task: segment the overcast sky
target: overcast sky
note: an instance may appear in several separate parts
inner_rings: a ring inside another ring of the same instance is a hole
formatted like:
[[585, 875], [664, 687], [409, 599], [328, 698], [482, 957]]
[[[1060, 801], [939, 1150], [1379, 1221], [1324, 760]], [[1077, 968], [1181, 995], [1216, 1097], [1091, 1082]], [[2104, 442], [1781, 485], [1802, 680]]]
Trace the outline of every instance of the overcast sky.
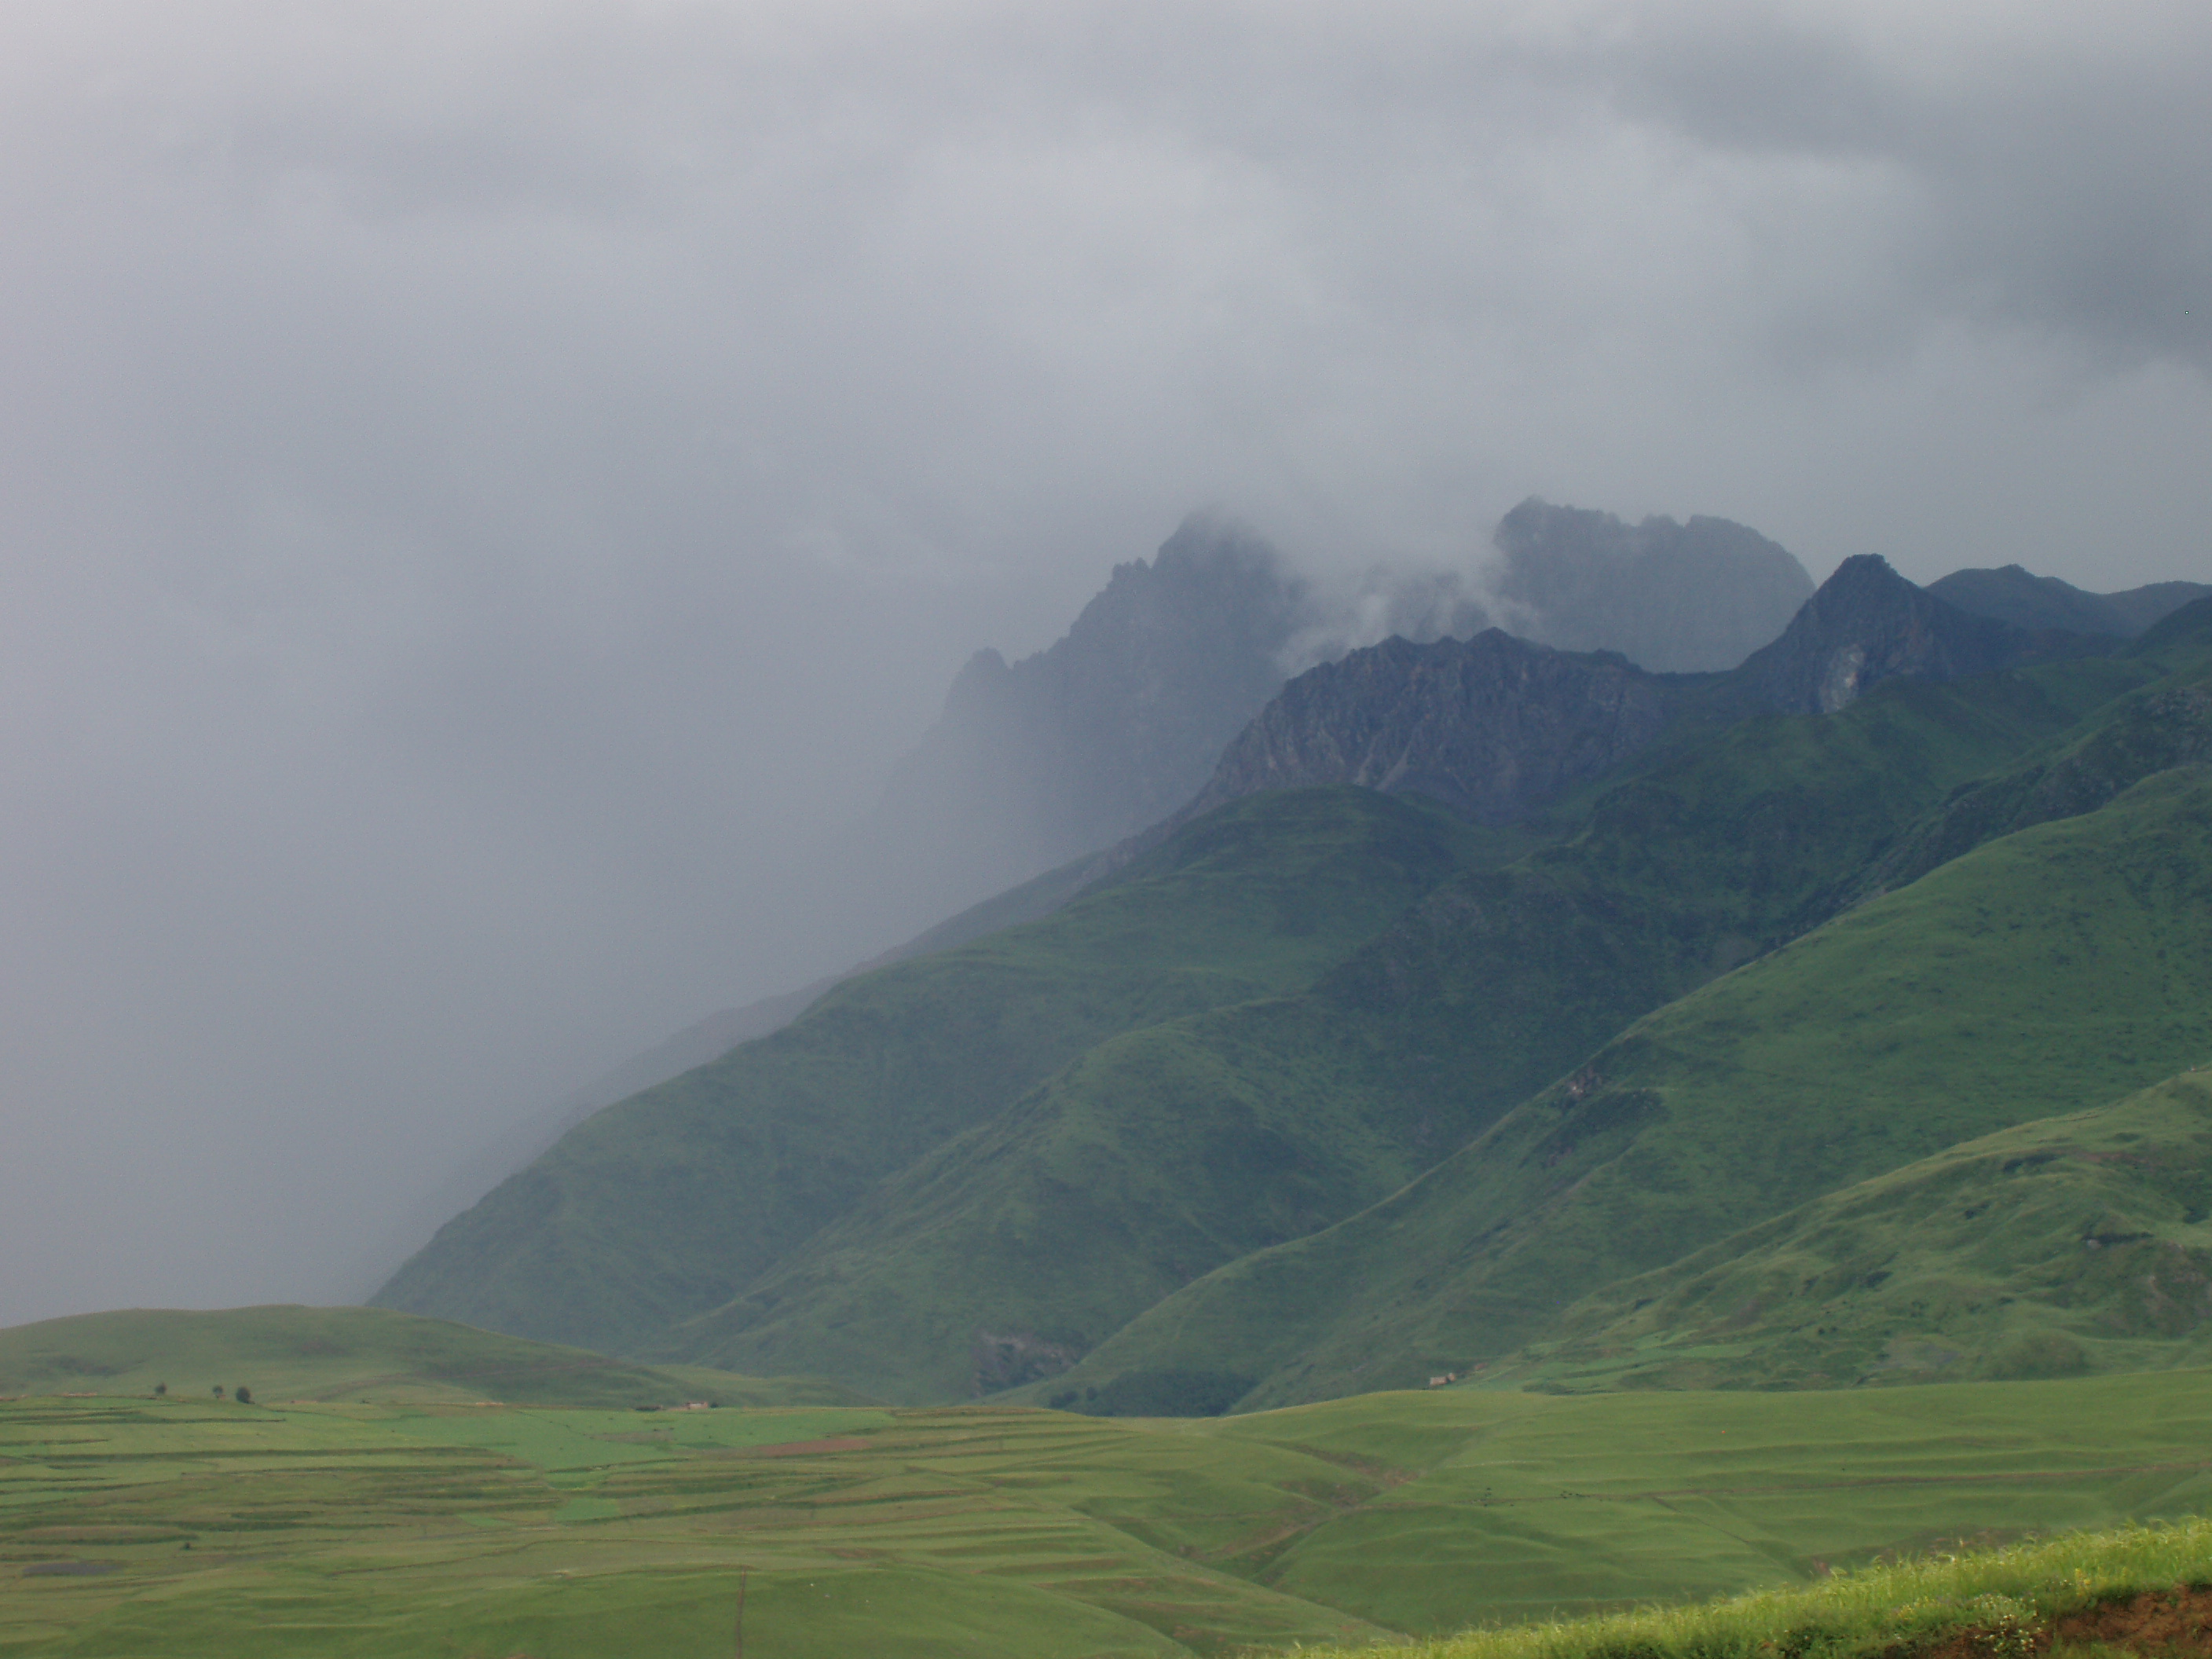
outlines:
[[1119, 560], [1148, 555], [1192, 507], [1224, 507], [1317, 566], [1473, 559], [1500, 512], [1527, 494], [1623, 513], [1721, 514], [1784, 541], [1819, 578], [1846, 555], [1880, 551], [1914, 578], [2013, 560], [2099, 590], [2212, 572], [2212, 8], [2187, 3], [670, 3], [15, 0], [0, 31], [0, 1323], [92, 1308], [358, 1296], [457, 1164], [574, 1085], [714, 1008], [795, 986], [901, 931], [833, 906], [809, 849], [863, 805], [970, 650], [1047, 644]]

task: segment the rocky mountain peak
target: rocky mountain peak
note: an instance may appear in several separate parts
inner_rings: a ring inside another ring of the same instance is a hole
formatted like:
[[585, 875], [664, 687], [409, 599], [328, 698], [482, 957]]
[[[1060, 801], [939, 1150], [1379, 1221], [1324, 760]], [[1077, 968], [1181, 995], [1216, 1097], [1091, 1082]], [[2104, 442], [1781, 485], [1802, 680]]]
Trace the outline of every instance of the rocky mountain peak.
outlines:
[[1491, 629], [1465, 641], [1447, 639], [1420, 646], [1396, 637], [1310, 671], [1291, 682], [1229, 746], [1207, 787], [1178, 818], [1256, 791], [1346, 783], [1429, 796], [1480, 823], [1512, 823], [1649, 744], [1667, 724], [1673, 706], [1667, 683], [1613, 653], [1566, 653]]
[[1786, 713], [1833, 713], [1881, 681], [1896, 678], [1950, 679], [1990, 672], [2088, 647], [2083, 636], [2050, 631], [2033, 633], [1991, 617], [1972, 615], [1936, 598], [1897, 574], [1881, 556], [1860, 555], [1845, 560], [1804, 605], [1779, 638], [1747, 659], [1741, 671], [1748, 689], [1767, 706]]

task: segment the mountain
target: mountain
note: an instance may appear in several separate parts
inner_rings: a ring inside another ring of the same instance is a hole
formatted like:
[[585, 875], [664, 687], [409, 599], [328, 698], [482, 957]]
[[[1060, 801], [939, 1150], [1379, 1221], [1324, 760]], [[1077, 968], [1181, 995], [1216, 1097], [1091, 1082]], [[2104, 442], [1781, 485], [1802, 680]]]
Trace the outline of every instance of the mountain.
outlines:
[[2033, 631], [2053, 629], [2132, 638], [2185, 605], [2212, 594], [2212, 586], [2183, 581], [2162, 582], [2111, 594], [2090, 593], [2057, 579], [2035, 575], [2014, 563], [1996, 568], [1972, 568], [1956, 571], [1928, 585], [1928, 592], [1962, 610]]
[[[1445, 793], [1455, 764], [1480, 788], [1483, 767], [1578, 781], [1555, 757], [1626, 726], [1623, 707], [1705, 709], [1671, 748], [1601, 750], [1583, 775], [1628, 750], [1634, 762], [1537, 840], [1583, 826], [1553, 848], [1365, 788], [1249, 793], [1194, 818], [1086, 896], [1042, 921], [847, 981], [791, 1027], [595, 1117], [451, 1224], [379, 1295], [381, 1303], [542, 1337], [749, 1369], [832, 1370], [890, 1398], [951, 1398], [1058, 1370], [1194, 1276], [1356, 1212], [1444, 1157], [1637, 1017], [1816, 923], [1839, 872], [1862, 870], [1960, 786], [2026, 754], [2152, 668], [2083, 661], [1950, 687], [1910, 681], [1828, 719], [1757, 719], [1711, 732], [1713, 700], [1743, 675], [1686, 679], [1488, 635], [1420, 647], [1394, 641], [1303, 678], [1280, 704], [1443, 760], [1387, 769], [1371, 781]], [[1401, 703], [1429, 698], [1434, 718], [1372, 718], [1361, 700], [1378, 684]]]
[[1673, 687], [1614, 653], [1575, 654], [1526, 641], [1492, 629], [1466, 641], [1446, 638], [1425, 646], [1395, 638], [1304, 673], [1288, 684], [1230, 744], [1185, 816], [1258, 791], [1346, 784], [1434, 799], [1477, 823], [1514, 823], [1652, 743], [1675, 713]]
[[597, 1115], [446, 1226], [374, 1299], [380, 1304], [537, 1337], [631, 1353], [660, 1345], [671, 1323], [722, 1304], [808, 1237], [947, 1138], [988, 1121], [1045, 1078], [1119, 1031], [1304, 986], [1461, 867], [1514, 857], [1526, 842], [1487, 834], [1443, 812], [1361, 791], [1259, 797], [1194, 823], [1092, 891], [1042, 920], [843, 981], [788, 1027]]
[[980, 651], [956, 677], [939, 721], [900, 764], [854, 844], [854, 856], [886, 890], [925, 894], [948, 908], [1135, 833], [1185, 806], [1211, 776], [1224, 746], [1277, 695], [1293, 661], [1333, 661], [1382, 619], [1419, 643], [1479, 635], [1497, 613], [1511, 617], [1515, 633], [1578, 653], [1619, 652], [1649, 671], [1724, 670], [1773, 638], [1814, 589], [1801, 564], [1782, 547], [1719, 518], [1649, 519], [1632, 527], [1607, 514], [1529, 500], [1500, 520], [1490, 569], [1382, 576], [1356, 596], [1317, 590], [1250, 530], [1202, 514], [1188, 518], [1152, 560], [1121, 563], [1059, 641], [1011, 665], [996, 650]]
[[1822, 927], [1644, 1018], [1398, 1194], [1322, 1232], [1240, 1258], [1145, 1312], [1053, 1385], [1067, 1402], [1143, 1391], [1150, 1378], [1209, 1376], [1246, 1407], [1411, 1383], [1442, 1371], [1464, 1372], [1545, 1339], [1563, 1308], [1581, 1297], [1664, 1265], [1813, 1198], [2002, 1127], [2115, 1097], [2196, 1063], [2212, 1046], [2212, 782], [2188, 768], [2150, 779], [2094, 813], [2007, 836]]
[[1206, 786], [1170, 824], [1257, 790], [1347, 784], [1436, 799], [1478, 823], [1524, 822], [1640, 755], [1662, 755], [1761, 713], [1831, 714], [1889, 679], [1952, 680], [2098, 653], [2097, 636], [2027, 631], [1958, 611], [1899, 576], [1877, 556], [1850, 558], [1800, 608], [1781, 635], [1725, 675], [1655, 675], [1614, 653], [1571, 653], [1488, 629], [1469, 640], [1389, 641], [1309, 671], [1290, 682], [1228, 747]]
[[[1111, 866], [1089, 856], [1183, 807], [1212, 775], [1222, 749], [1282, 686], [1287, 663], [1340, 654], [1349, 639], [1385, 623], [1420, 641], [1488, 625], [1470, 571], [1379, 574], [1358, 594], [1317, 593], [1250, 531], [1195, 514], [1151, 559], [1123, 563], [1053, 647], [1009, 665], [996, 651], [981, 651], [955, 680], [939, 721], [900, 765], [873, 814], [846, 839], [847, 897], [860, 913], [904, 917], [969, 907], [902, 945], [789, 992], [710, 1015], [617, 1066], [488, 1144], [395, 1225], [381, 1275], [433, 1229], [600, 1109], [715, 1060], [738, 1045], [782, 1028], [843, 979], [1043, 915]], [[1629, 639], [1620, 628], [1656, 613], [1655, 580], [1676, 585], [1665, 606], [1688, 617], [1729, 615], [1739, 591], [1798, 568], [1785, 552], [1743, 528], [1700, 518], [1687, 531], [1660, 520], [1631, 532], [1609, 516], [1530, 502], [1508, 515], [1496, 538], [1516, 587], [1515, 611], [1539, 630], [1605, 647]], [[1530, 800], [1546, 796], [1548, 779], [1534, 775], [1517, 787]], [[1568, 778], [1586, 773], [1588, 755], [1564, 762]], [[1017, 880], [1021, 885], [975, 904], [969, 901]]]
[[[527, 1335], [747, 1372], [827, 1374], [883, 1399], [924, 1403], [1014, 1389], [1097, 1412], [1211, 1411], [1457, 1369], [1552, 1340], [1559, 1304], [1945, 1146], [2072, 1103], [1985, 1096], [2002, 1064], [1919, 1088], [1973, 1046], [1948, 1026], [1909, 1087], [1886, 1075], [1869, 992], [1953, 946], [1966, 890], [1991, 936], [1960, 970], [1985, 996], [1966, 1036], [2025, 1040], [1992, 1000], [2049, 990], [2052, 893], [2108, 930], [2126, 961], [2160, 947], [2137, 886], [2186, 915], [2194, 900], [2108, 836], [2140, 833], [2176, 868], [2198, 855], [2157, 790], [2203, 748], [2212, 601], [2169, 617], [2134, 645], [1970, 617], [1869, 559], [1846, 562], [1773, 641], [1726, 673], [1667, 674], [1485, 630], [1467, 640], [1388, 641], [1297, 677], [1244, 728], [1186, 805], [1107, 858], [1078, 858], [922, 938], [917, 954], [836, 985], [788, 1026], [596, 1115], [447, 1227], [377, 1300]], [[1758, 1170], [1699, 1147], [1757, 1144], [1737, 1073], [1775, 1033], [1820, 1077], [1868, 1081], [1870, 1124], [1826, 1134], [1850, 1155]], [[2168, 1044], [2129, 1032], [2104, 1098], [2175, 1070]], [[2162, 1018], [2200, 988], [2133, 984], [2114, 971], [2135, 1014]], [[2038, 1005], [2033, 1029], [2094, 1056], [2106, 1036]], [[1559, 1203], [1556, 1170], [1613, 1136], [1622, 1164], [1599, 1158]], [[1726, 999], [1796, 973], [1818, 983], [1729, 1013]], [[2086, 848], [2048, 865], [2018, 851], [2072, 836]], [[1887, 916], [1879, 951], [1832, 945]], [[1671, 1171], [1650, 1192], [1631, 1174], [1653, 1158]]]
[[1611, 514], [1549, 504], [1532, 496], [1504, 516], [1492, 538], [1498, 562], [1490, 580], [1496, 606], [1517, 634], [1571, 651], [1613, 651], [1657, 673], [1729, 669], [1775, 637], [1814, 591], [1814, 584], [1798, 561], [1784, 549], [1739, 523], [1695, 515], [1685, 526], [1666, 517], [1649, 517], [1632, 527]]
[[1507, 1361], [1504, 1373], [1565, 1387], [1822, 1387], [2203, 1366], [2212, 1352], [2212, 1080], [2195, 1070], [2116, 1103], [2004, 1129], [1840, 1188], [1656, 1270], [1607, 1285], [1560, 1316], [1558, 1339]]
[[2059, 630], [2033, 631], [1961, 610], [1902, 579], [1878, 556], [1863, 555], [1845, 560], [1774, 641], [1744, 660], [1738, 678], [1765, 705], [1787, 712], [1829, 713], [1845, 706], [1876, 683], [1896, 678], [1956, 679], [2068, 654], [2087, 654], [2098, 648], [2095, 640]]
[[[1170, 1291], [1248, 1252], [1328, 1224], [1454, 1151], [1640, 1016], [1825, 919], [1838, 869], [1859, 869], [1967, 781], [2070, 728], [2083, 709], [2152, 670], [2069, 665], [2023, 678], [1947, 685], [1899, 682], [1832, 718], [1752, 720], [1607, 791], [1577, 832], [1509, 865], [1454, 876], [1308, 990], [1137, 1028], [1087, 1053], [990, 1123], [945, 1143], [800, 1247], [732, 1304], [680, 1327], [667, 1351], [735, 1370], [825, 1371], [889, 1399], [957, 1397], [1058, 1372]], [[1217, 1409], [1227, 1401], [1206, 1394], [1164, 1396], [1139, 1389], [1130, 1409]]]

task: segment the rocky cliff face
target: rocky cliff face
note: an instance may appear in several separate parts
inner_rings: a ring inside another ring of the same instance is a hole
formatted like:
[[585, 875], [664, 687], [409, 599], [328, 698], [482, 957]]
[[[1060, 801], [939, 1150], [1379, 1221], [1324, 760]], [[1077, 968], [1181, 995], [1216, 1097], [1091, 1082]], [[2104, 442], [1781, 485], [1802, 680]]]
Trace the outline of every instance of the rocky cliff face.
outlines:
[[1291, 683], [1229, 746], [1211, 781], [1184, 816], [1257, 791], [1343, 783], [1430, 796], [1480, 823], [1510, 823], [1647, 745], [1666, 727], [1676, 696], [1668, 684], [1615, 654], [1562, 652], [1489, 629], [1468, 641], [1444, 639], [1423, 647], [1396, 638], [1310, 672]]
[[1504, 517], [1493, 538], [1500, 560], [1492, 584], [1499, 618], [1510, 630], [1570, 651], [1614, 650], [1654, 672], [1729, 670], [1775, 638], [1814, 592], [1814, 583], [1798, 561], [1783, 547], [1741, 525], [1715, 517], [1692, 516], [1686, 524], [1656, 516], [1632, 526], [1609, 514], [1552, 505], [1531, 497]]
[[1848, 560], [1798, 611], [1781, 635], [1729, 673], [1695, 676], [1650, 674], [1614, 653], [1567, 653], [1489, 629], [1469, 641], [1385, 641], [1294, 678], [1230, 745], [1208, 784], [1172, 823], [1257, 790], [1348, 783], [1431, 797], [1477, 821], [1498, 825], [1529, 817], [1580, 783], [1656, 742], [1678, 718], [1693, 714], [1702, 725], [1765, 712], [1820, 715], [1844, 708], [1882, 679], [1950, 679], [2098, 648], [2096, 637], [2048, 630], [2036, 634], [1956, 610], [1903, 579], [1876, 556]]

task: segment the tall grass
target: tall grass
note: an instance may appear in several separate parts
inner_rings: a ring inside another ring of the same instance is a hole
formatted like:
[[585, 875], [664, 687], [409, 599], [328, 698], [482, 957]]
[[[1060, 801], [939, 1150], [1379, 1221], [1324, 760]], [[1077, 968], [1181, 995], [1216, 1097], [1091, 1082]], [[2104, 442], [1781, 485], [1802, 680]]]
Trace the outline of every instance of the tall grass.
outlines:
[[1386, 1648], [1300, 1650], [1311, 1656], [1389, 1654], [1392, 1659], [1847, 1659], [1927, 1645], [1965, 1630], [1982, 1633], [1977, 1646], [1996, 1659], [2034, 1652], [2051, 1621], [2143, 1591], [2212, 1583], [2212, 1517], [2179, 1522], [2075, 1534], [1984, 1551], [1928, 1556], [1836, 1573], [1811, 1586], [1757, 1592], [1716, 1601], [1473, 1632], [1430, 1643]]

